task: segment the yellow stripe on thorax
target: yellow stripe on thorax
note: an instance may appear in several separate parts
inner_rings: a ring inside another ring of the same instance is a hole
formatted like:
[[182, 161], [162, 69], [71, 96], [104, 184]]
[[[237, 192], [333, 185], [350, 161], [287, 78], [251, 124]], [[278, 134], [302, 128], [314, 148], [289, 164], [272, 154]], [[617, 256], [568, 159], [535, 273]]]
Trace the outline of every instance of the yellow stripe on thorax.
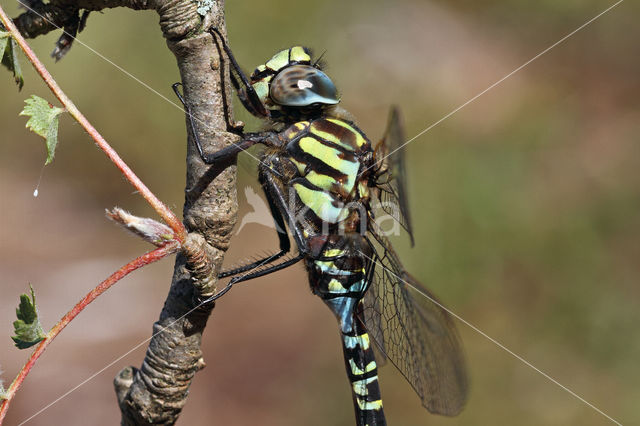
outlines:
[[309, 124], [309, 121], [299, 121], [301, 122], [296, 122], [293, 126], [299, 131], [301, 131], [305, 129]]
[[357, 163], [346, 161], [339, 156], [343, 153], [338, 150], [322, 143], [311, 137], [304, 137], [298, 142], [301, 149], [305, 152], [317, 158], [333, 168], [340, 171], [344, 174], [348, 174], [352, 170], [353, 166], [357, 167]]
[[305, 167], [306, 169], [306, 164], [297, 160], [293, 158], [290, 158], [290, 161], [297, 167], [298, 171], [301, 175], [304, 175]]
[[294, 187], [301, 201], [317, 215], [320, 219], [330, 223], [337, 223], [346, 219], [349, 213], [348, 209], [333, 206], [333, 197], [328, 193], [321, 191], [310, 189], [301, 184], [297, 183]]
[[335, 185], [341, 184], [335, 179], [327, 175], [321, 174], [316, 172], [312, 170], [305, 176], [307, 180], [317, 187], [325, 191], [331, 191]]
[[287, 128], [284, 132], [280, 134], [290, 141], [298, 137], [309, 125], [309, 121], [301, 121], [295, 123]]
[[[353, 188], [359, 167], [359, 163], [341, 158], [342, 153], [338, 150], [322, 143], [311, 137], [305, 137], [300, 139], [298, 143], [300, 148], [306, 153], [320, 160], [329, 166], [337, 170], [348, 177], [343, 186], [346, 192], [350, 193]], [[318, 181], [328, 185], [328, 182], [318, 177]], [[329, 189], [322, 186], [316, 185], [328, 190]]]
[[[339, 145], [346, 149], [353, 151], [354, 147], [349, 144], [345, 143], [332, 133], [320, 131], [316, 126], [312, 125], [310, 131], [314, 134], [321, 138], [331, 142]], [[356, 140], [356, 144], [358, 148], [364, 146], [367, 142], [360, 133], [347, 123], [341, 120], [330, 118], [325, 120], [346, 129], [354, 135]]]

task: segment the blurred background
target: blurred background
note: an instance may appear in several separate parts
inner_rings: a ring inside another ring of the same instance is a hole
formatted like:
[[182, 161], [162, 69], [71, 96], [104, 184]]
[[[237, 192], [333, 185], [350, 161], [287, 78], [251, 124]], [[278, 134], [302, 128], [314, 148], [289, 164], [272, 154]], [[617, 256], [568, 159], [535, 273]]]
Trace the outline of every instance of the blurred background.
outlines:
[[[638, 3], [626, 1], [407, 146], [409, 192], [416, 237], [416, 248], [410, 249], [406, 236], [393, 240], [408, 270], [443, 300], [451, 310], [623, 424], [640, 424], [640, 308], [640, 146]], [[282, 0], [266, 2], [227, 2], [227, 21], [231, 47], [248, 72], [280, 49], [301, 43], [325, 53], [329, 73], [340, 89], [343, 103], [374, 142], [383, 134], [390, 104], [400, 105], [412, 137], [614, 3], [606, 1], [547, 1], [493, 0], [308, 2]], [[54, 101], [30, 67], [23, 62], [26, 84], [20, 94], [5, 69], [0, 72], [0, 276], [0, 365], [5, 383], [10, 382], [29, 354], [14, 348], [10, 337], [19, 294], [34, 286], [44, 327], [49, 328], [67, 309], [108, 274], [149, 247], [105, 220], [103, 210], [117, 205], [145, 217], [154, 214], [69, 116], [61, 118], [59, 146], [54, 163], [44, 169], [39, 197], [32, 197], [46, 156], [41, 138], [24, 129], [23, 100], [34, 93]], [[179, 425], [353, 425], [352, 404], [334, 317], [310, 292], [301, 265], [236, 288], [217, 305], [205, 333], [203, 351], [208, 367], [196, 376]], [[119, 414], [112, 385], [113, 376], [126, 365], [139, 365], [169, 286], [173, 262], [172, 258], [135, 273], [100, 298], [63, 332], [42, 357], [11, 406], [7, 425], [20, 423], [107, 365], [100, 374], [28, 422], [32, 425], [118, 424]], [[30, 42], [69, 96], [152, 190], [177, 213], [182, 211], [185, 170], [185, 120], [182, 112], [79, 43], [57, 65], [49, 56], [59, 32]], [[381, 383], [389, 425], [598, 425], [612, 422], [458, 320], [471, 376], [470, 400], [461, 416], [450, 419], [429, 415], [392, 365], [381, 369]], [[179, 79], [174, 59], [161, 36], [156, 13], [118, 9], [92, 14], [80, 40], [173, 101], [170, 85]], [[230, 264], [278, 244], [272, 229], [249, 223], [236, 235], [225, 263]], [[239, 159], [240, 219], [251, 210], [244, 197], [246, 187], [258, 192], [255, 161], [246, 154]], [[261, 124], [236, 107], [236, 117], [257, 130]], [[2, 0], [13, 17], [19, 13], [15, 2]]]

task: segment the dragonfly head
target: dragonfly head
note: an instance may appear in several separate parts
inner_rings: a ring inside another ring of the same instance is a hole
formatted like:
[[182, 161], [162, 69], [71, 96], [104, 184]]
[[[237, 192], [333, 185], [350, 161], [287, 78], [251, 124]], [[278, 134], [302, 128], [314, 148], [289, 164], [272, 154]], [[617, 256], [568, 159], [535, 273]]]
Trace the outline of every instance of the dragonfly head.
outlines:
[[277, 105], [293, 107], [305, 107], [316, 103], [321, 104], [333, 105], [339, 102], [335, 85], [327, 75], [320, 70], [308, 65], [293, 65], [284, 69], [273, 78], [270, 85], [270, 91], [269, 95], [272, 101]]
[[312, 63], [312, 55], [309, 49], [301, 46], [296, 46], [279, 52], [264, 64], [257, 67], [250, 77], [250, 82], [260, 103], [265, 107], [268, 117], [277, 121], [285, 121], [289, 118], [308, 118], [321, 112], [324, 107], [337, 104], [339, 100], [335, 84], [320, 68], [317, 61]]

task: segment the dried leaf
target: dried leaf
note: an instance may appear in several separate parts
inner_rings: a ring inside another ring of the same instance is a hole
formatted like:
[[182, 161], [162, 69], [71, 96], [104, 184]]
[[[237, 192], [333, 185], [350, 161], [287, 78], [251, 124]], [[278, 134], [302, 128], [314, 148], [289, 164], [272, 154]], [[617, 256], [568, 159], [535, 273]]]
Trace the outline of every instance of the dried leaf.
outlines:
[[4, 31], [0, 31], [0, 62], [13, 73], [14, 79], [20, 90], [23, 87], [24, 81], [17, 54], [19, 47], [9, 32]]

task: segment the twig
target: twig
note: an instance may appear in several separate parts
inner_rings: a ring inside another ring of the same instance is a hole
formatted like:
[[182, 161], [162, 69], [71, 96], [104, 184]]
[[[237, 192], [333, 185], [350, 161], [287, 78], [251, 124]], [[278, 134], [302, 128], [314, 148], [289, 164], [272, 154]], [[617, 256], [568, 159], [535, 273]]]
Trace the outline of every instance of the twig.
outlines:
[[[201, 349], [202, 335], [214, 304], [200, 306], [198, 301], [215, 291], [216, 279], [229, 244], [237, 214], [236, 177], [233, 161], [211, 167], [201, 162], [192, 142], [187, 142], [187, 188], [195, 189], [186, 197], [183, 214], [187, 230], [168, 209], [154, 197], [138, 179], [124, 172], [128, 169], [110, 149], [105, 149], [106, 142], [87, 122], [62, 92], [28, 46], [4, 12], [0, 8], [0, 17], [34, 66], [56, 96], [150, 203], [175, 233], [175, 245], [182, 248], [177, 257], [170, 289], [159, 319], [153, 326], [164, 331], [152, 336], [147, 353], [140, 369], [128, 367], [123, 370], [137, 372], [123, 381], [121, 372], [116, 378], [115, 384], [123, 425], [174, 424], [187, 400], [189, 386], [196, 372], [204, 366]], [[131, 1], [131, 9], [147, 8], [156, 10], [160, 16], [160, 27], [170, 49], [176, 57], [186, 99], [192, 107], [192, 112], [204, 125], [199, 130], [205, 149], [212, 152], [237, 141], [239, 136], [228, 131], [228, 118], [233, 110], [227, 103], [231, 95], [231, 87], [225, 76], [228, 69], [208, 34], [200, 31], [212, 25], [224, 31], [224, 0], [210, 1], [208, 15], [203, 19], [195, 2], [188, 0], [155, 0], [148, 2]], [[112, 8], [119, 0], [70, 0], [81, 9], [99, 10], [99, 3]], [[54, 29], [49, 25], [43, 32]], [[194, 136], [187, 133], [187, 141]]]
[[130, 273], [146, 265], [159, 260], [175, 252], [180, 248], [179, 244], [174, 242], [161, 247], [147, 253], [139, 257], [128, 263], [119, 269], [93, 289], [53, 326], [44, 339], [40, 342], [5, 393], [6, 398], [0, 406], [0, 426], [6, 414], [10, 403], [13, 398], [39, 357], [60, 332], [81, 312], [92, 302], [99, 296], [120, 280]]
[[66, 109], [86, 131], [99, 147], [123, 174], [128, 181], [136, 188], [152, 207], [174, 231], [179, 242], [183, 243], [187, 234], [183, 224], [167, 206], [159, 200], [133, 172], [113, 149], [65, 94], [29, 46], [12, 21], [0, 6], [0, 18], [5, 27], [16, 41], [43, 80]]

